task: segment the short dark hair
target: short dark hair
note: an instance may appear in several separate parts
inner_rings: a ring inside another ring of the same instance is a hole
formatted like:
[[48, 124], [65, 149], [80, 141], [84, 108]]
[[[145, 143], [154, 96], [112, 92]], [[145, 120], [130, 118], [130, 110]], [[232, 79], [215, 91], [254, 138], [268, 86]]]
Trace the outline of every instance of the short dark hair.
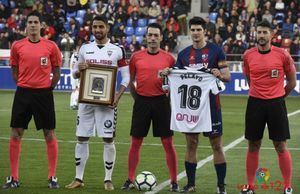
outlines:
[[257, 27], [266, 27], [270, 29], [271, 30], [272, 30], [272, 26], [270, 22], [265, 19], [261, 21], [257, 24]]
[[155, 28], [159, 29], [161, 35], [162, 33], [162, 26], [160, 24], [156, 23], [150, 23], [147, 27], [147, 31], [148, 33], [148, 29], [151, 28]]
[[42, 18], [41, 14], [37, 11], [35, 11], [37, 10], [33, 11], [28, 14], [26, 20], [26, 24], [27, 22], [29, 17], [31, 16], [35, 16], [39, 18], [40, 24], [42, 22]]
[[92, 25], [95, 20], [104, 22], [106, 26], [108, 25], [108, 21], [105, 17], [98, 15], [96, 15], [92, 20]]
[[194, 17], [193, 18], [189, 20], [189, 27], [190, 29], [192, 25], [201, 25], [204, 30], [206, 27], [206, 21], [201, 17], [196, 16]]

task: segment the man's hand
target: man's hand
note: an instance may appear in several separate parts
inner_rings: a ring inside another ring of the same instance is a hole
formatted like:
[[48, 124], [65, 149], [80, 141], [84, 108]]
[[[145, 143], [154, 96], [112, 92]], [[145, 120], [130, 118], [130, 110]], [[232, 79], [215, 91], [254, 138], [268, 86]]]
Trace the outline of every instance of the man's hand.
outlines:
[[88, 68], [88, 64], [86, 63], [79, 63], [78, 67], [79, 71], [82, 71]]
[[167, 67], [166, 68], [160, 71], [159, 73], [159, 77], [163, 77], [169, 75], [167, 74], [171, 74], [170, 73], [172, 69], [173, 68]]

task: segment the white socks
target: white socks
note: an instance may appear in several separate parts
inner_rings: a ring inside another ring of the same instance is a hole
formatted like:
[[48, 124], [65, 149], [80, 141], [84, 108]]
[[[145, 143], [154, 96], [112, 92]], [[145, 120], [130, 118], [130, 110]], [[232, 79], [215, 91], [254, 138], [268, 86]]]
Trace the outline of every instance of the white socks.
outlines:
[[78, 142], [75, 147], [75, 156], [76, 172], [76, 176], [75, 178], [82, 180], [83, 180], [83, 176], [86, 163], [89, 156], [89, 146], [88, 141], [84, 141], [82, 142]]
[[104, 142], [103, 161], [104, 159], [105, 176], [104, 181], [109, 180], [111, 180], [113, 170], [115, 162], [116, 156], [116, 150], [114, 142], [110, 143], [108, 143]]

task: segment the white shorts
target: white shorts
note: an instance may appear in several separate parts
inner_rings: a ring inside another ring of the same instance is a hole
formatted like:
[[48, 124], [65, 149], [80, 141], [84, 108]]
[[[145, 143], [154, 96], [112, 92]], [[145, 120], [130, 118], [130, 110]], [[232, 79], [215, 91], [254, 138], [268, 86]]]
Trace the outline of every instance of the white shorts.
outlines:
[[79, 106], [77, 118], [76, 136], [79, 137], [89, 137], [97, 135], [99, 137], [111, 138], [114, 137], [115, 129], [116, 131], [117, 113], [117, 108], [113, 109], [106, 106], [97, 105], [93, 105], [81, 103], [80, 102]]

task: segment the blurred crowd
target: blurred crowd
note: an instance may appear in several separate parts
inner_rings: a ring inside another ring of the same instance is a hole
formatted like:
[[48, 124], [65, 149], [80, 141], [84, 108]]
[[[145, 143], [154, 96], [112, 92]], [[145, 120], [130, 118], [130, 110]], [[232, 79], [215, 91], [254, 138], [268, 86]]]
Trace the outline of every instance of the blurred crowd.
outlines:
[[[128, 53], [145, 48], [145, 35], [147, 23], [155, 22], [160, 23], [164, 31], [164, 39], [162, 43], [162, 48], [171, 52], [176, 52], [177, 41], [177, 37], [181, 35], [187, 35], [188, 31], [187, 21], [191, 6], [191, 0], [76, 0], [67, 0], [63, 1], [55, 0], [0, 0], [0, 49], [9, 49], [13, 41], [18, 40], [26, 36], [25, 27], [25, 20], [26, 16], [30, 11], [35, 10], [39, 11], [43, 15], [42, 32], [43, 37], [55, 41], [62, 51], [65, 59], [70, 58], [71, 53], [79, 47], [83, 43], [94, 39], [90, 27], [91, 21], [95, 14], [104, 16], [108, 19], [110, 26], [110, 37], [112, 42], [118, 43], [124, 46]], [[293, 55], [300, 55], [299, 47], [300, 27], [300, 2], [296, 0], [208, 0], [209, 10], [209, 14], [206, 18], [207, 24], [206, 35], [208, 41], [214, 42], [223, 48], [228, 57], [228, 60], [235, 61], [241, 60], [241, 56], [247, 48], [255, 46], [256, 34], [256, 23], [264, 18], [272, 23], [274, 31], [273, 44], [288, 50]], [[68, 60], [66, 60], [64, 66], [68, 66]]]
[[260, 21], [264, 19], [268, 20], [272, 24], [274, 35], [272, 39], [272, 44], [285, 49], [291, 53], [296, 61], [300, 59], [295, 55], [300, 55], [299, 49], [300, 33], [299, 31], [300, 27], [300, 1], [294, 0], [209, 0], [209, 16], [206, 18], [207, 22], [207, 39], [221, 46], [222, 46], [228, 57], [227, 59], [233, 61], [241, 60], [241, 55], [247, 49], [255, 46], [256, 42], [256, 24]]

